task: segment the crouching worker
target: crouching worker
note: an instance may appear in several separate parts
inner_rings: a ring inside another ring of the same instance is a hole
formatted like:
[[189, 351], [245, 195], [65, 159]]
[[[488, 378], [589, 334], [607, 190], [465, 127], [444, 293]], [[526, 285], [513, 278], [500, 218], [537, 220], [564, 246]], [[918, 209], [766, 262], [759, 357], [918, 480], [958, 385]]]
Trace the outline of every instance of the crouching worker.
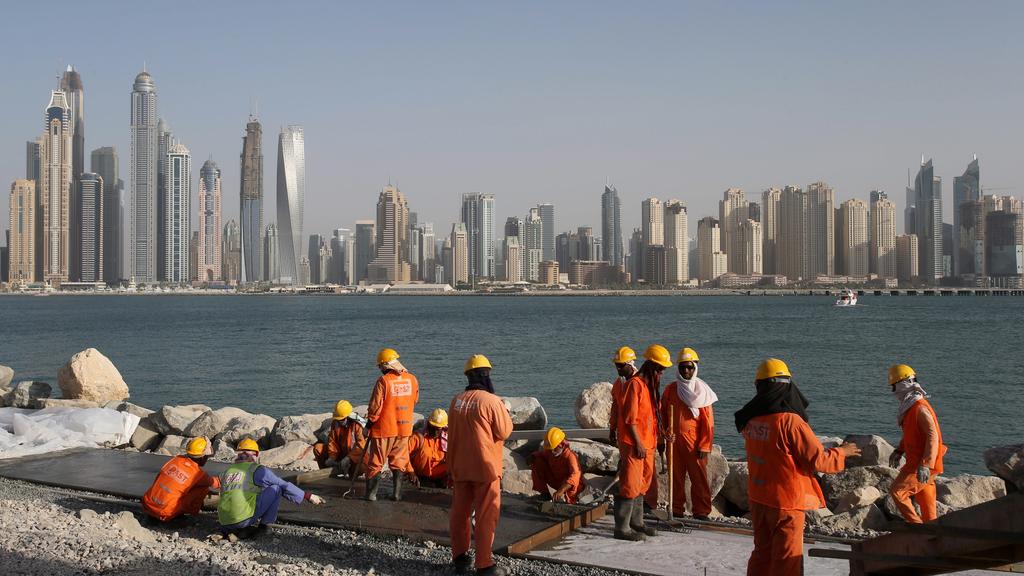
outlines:
[[204, 500], [211, 488], [217, 490], [220, 486], [219, 477], [207, 475], [202, 469], [212, 454], [209, 441], [202, 436], [188, 441], [186, 454], [172, 457], [161, 469], [154, 482], [144, 495], [142, 501], [144, 510], [148, 516], [163, 523], [187, 514], [194, 516], [199, 514]]
[[444, 410], [438, 407], [430, 414], [425, 431], [411, 435], [409, 442], [410, 462], [406, 473], [414, 484], [431, 487], [442, 488], [448, 486], [447, 452], [448, 448], [448, 413]]
[[279, 478], [268, 468], [258, 464], [259, 447], [254, 440], [247, 438], [238, 443], [236, 461], [221, 475], [221, 494], [218, 510], [220, 529], [225, 534], [233, 533], [240, 538], [250, 537], [267, 525], [276, 522], [281, 497], [295, 503], [309, 502], [315, 505], [323, 504], [324, 500], [320, 497]]
[[314, 447], [314, 454], [320, 468], [338, 467], [340, 473], [358, 476], [364, 471], [364, 452], [366, 443], [364, 431], [365, 421], [354, 412], [351, 403], [345, 400], [341, 400], [336, 404], [326, 445], [318, 442]]
[[[563, 431], [555, 426], [548, 430], [541, 449], [532, 455], [531, 470], [534, 490], [539, 492], [542, 500], [550, 500], [575, 504], [583, 487], [583, 480], [578, 458], [569, 447]], [[550, 490], [554, 490], [553, 495]]]

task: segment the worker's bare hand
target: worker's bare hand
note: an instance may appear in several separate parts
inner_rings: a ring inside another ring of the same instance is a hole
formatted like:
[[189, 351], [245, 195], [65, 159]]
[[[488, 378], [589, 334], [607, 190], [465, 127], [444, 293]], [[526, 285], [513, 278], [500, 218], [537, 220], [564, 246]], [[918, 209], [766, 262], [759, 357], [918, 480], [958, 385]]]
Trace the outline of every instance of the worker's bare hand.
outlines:
[[558, 489], [552, 496], [552, 500], [555, 502], [563, 502], [565, 499], [565, 489]]
[[899, 468], [903, 455], [903, 451], [895, 450], [891, 455], [889, 459], [889, 466], [892, 468]]
[[311, 494], [309, 498], [309, 502], [313, 504], [318, 506], [324, 504], [325, 502], [323, 498], [315, 494]]
[[676, 438], [675, 434], [670, 433], [665, 435], [665, 441], [670, 444], [674, 443], [674, 442]]
[[837, 448], [845, 456], [843, 457], [860, 456], [861, 454], [861, 449], [856, 444], [852, 443], [844, 443]]
[[412, 484], [417, 487], [420, 485], [420, 481], [418, 477], [415, 473], [407, 473], [406, 476], [407, 480]]
[[696, 455], [698, 459], [705, 459], [709, 457], [710, 453], [711, 452], [703, 451], [697, 451]]
[[637, 443], [634, 447], [635, 456], [641, 460], [646, 460], [647, 449], [641, 444]]

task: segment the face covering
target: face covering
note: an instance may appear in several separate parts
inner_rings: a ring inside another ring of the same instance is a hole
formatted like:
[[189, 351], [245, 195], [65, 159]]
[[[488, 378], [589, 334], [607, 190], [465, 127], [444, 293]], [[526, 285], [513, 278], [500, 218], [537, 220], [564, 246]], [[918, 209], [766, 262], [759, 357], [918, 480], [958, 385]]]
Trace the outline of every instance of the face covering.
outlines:
[[699, 365], [695, 365], [693, 377], [687, 381], [683, 376], [682, 370], [678, 370], [677, 391], [678, 396], [683, 403], [687, 406], [692, 414], [696, 418], [699, 414], [699, 409], [711, 405], [719, 399], [713, 390], [701, 379], [697, 377]]
[[490, 376], [490, 370], [485, 368], [479, 368], [472, 370], [466, 374], [468, 382], [466, 390], [483, 390], [494, 394], [494, 389]]
[[907, 411], [918, 401], [928, 397], [928, 395], [919, 384], [914, 376], [896, 383], [894, 387], [893, 393], [899, 401], [898, 416], [898, 423], [902, 422], [902, 420]]

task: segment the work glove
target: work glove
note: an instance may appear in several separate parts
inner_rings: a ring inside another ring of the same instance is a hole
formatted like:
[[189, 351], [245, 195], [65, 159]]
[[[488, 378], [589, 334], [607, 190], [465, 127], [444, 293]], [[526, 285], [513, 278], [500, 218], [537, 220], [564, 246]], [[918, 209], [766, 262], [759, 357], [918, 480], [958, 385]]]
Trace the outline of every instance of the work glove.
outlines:
[[697, 451], [697, 458], [700, 459], [705, 459], [709, 457], [710, 452], [704, 451]]
[[566, 491], [565, 489], [558, 489], [552, 496], [552, 500], [555, 502], [561, 502], [565, 501], [565, 497]]
[[920, 466], [917, 470], [917, 478], [920, 483], [924, 484], [928, 482], [930, 475], [930, 469], [926, 466]]
[[614, 428], [610, 428], [609, 433], [609, 438], [610, 442], [614, 445], [617, 444], [617, 432]]
[[889, 467], [898, 469], [903, 456], [903, 452], [896, 450], [891, 455], [889, 459]]
[[315, 505], [321, 505], [325, 502], [323, 498], [315, 494], [311, 494], [309, 500], [309, 502]]

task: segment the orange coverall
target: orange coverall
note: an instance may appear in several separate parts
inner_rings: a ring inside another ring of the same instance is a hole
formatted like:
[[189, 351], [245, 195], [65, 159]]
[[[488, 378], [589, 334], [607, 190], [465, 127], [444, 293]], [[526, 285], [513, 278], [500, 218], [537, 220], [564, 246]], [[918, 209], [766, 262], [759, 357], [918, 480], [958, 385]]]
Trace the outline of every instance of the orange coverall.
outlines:
[[534, 490], [543, 494], [551, 494], [549, 488], [556, 491], [562, 488], [567, 482], [570, 486], [565, 495], [565, 501], [569, 503], [576, 503], [583, 486], [582, 472], [577, 457], [573, 451], [567, 447], [557, 457], [553, 451], [545, 449], [535, 452], [532, 457], [531, 470]]
[[[903, 430], [903, 436], [898, 449], [905, 453], [905, 462], [889, 490], [897, 506], [905, 520], [910, 523], [928, 522], [937, 518], [935, 478], [943, 472], [943, 457], [947, 450], [942, 441], [941, 431], [934, 410], [926, 399], [920, 399], [905, 414], [900, 423]], [[917, 477], [917, 469], [921, 466], [927, 466], [931, 471], [927, 483], [920, 483]], [[911, 498], [920, 506], [920, 515], [915, 511]]]
[[207, 475], [196, 462], [184, 455], [177, 455], [163, 465], [154, 482], [144, 495], [142, 500], [143, 508], [148, 515], [161, 521], [167, 521], [184, 514], [195, 515], [200, 512], [203, 501], [211, 488], [218, 489], [220, 485], [219, 477]]
[[369, 432], [371, 440], [367, 457], [367, 478], [372, 478], [381, 472], [386, 462], [392, 471], [405, 471], [409, 464], [408, 440], [412, 433], [413, 415], [419, 392], [417, 378], [408, 372], [387, 372], [376, 381], [368, 406], [367, 419], [373, 424]]
[[492, 550], [495, 532], [500, 515], [500, 482], [503, 466], [503, 442], [511, 434], [513, 426], [510, 416], [499, 396], [481, 390], [467, 390], [454, 397], [449, 408], [448, 466], [454, 482], [450, 520], [450, 536], [453, 560], [469, 550], [472, 530], [471, 515], [476, 514], [475, 565], [478, 570], [494, 565]]
[[805, 511], [825, 507], [823, 495], [815, 477], [814, 472], [835, 473], [845, 468], [845, 457], [836, 447], [826, 451], [808, 424], [798, 415], [791, 413], [778, 413], [755, 417], [748, 422], [743, 431], [749, 471], [748, 490], [754, 530], [754, 548], [749, 559], [747, 572], [748, 576], [800, 576], [803, 572], [803, 538]]
[[322, 443], [314, 444], [314, 455], [321, 468], [326, 465], [327, 460], [339, 462], [348, 456], [357, 476], [366, 466], [360, 467], [366, 442], [362, 425], [353, 420], [333, 420], [330, 430], [326, 446]]
[[[620, 496], [628, 500], [646, 494], [652, 482], [657, 448], [657, 418], [649, 390], [644, 379], [637, 373], [622, 386], [617, 421], [617, 440], [620, 453], [620, 466], [619, 470]], [[634, 440], [628, 429], [629, 424], [636, 427], [640, 441], [647, 451], [645, 459], [637, 458], [634, 449]]]
[[410, 464], [406, 472], [416, 474], [420, 479], [444, 480], [448, 473], [448, 467], [446, 461], [446, 453], [442, 448], [442, 440], [440, 436], [429, 437], [422, 433], [412, 434], [408, 444], [410, 456]]
[[[681, 400], [677, 391], [677, 383], [673, 382], [664, 391], [661, 403], [662, 421], [666, 423], [669, 433], [675, 435], [672, 450], [673, 482], [673, 497], [672, 508], [674, 516], [684, 515], [686, 500], [685, 488], [686, 476], [690, 478], [690, 498], [693, 516], [708, 516], [712, 510], [711, 494], [707, 471], [708, 458], [698, 458], [698, 452], [711, 452], [714, 434], [714, 421], [713, 408], [709, 406], [700, 408], [698, 417], [694, 417], [689, 407]], [[669, 419], [670, 407], [675, 422]]]

